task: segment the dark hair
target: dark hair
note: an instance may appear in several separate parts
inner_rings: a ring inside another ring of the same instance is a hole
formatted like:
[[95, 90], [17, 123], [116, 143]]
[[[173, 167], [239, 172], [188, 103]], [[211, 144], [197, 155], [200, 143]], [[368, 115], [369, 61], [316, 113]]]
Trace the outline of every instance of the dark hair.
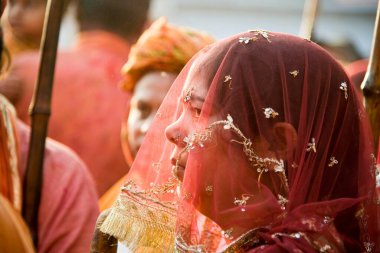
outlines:
[[81, 31], [100, 29], [108, 31], [119, 35], [127, 39], [130, 39], [138, 36], [141, 32], [144, 26], [148, 13], [150, 2], [150, 0], [77, 0], [77, 17]]

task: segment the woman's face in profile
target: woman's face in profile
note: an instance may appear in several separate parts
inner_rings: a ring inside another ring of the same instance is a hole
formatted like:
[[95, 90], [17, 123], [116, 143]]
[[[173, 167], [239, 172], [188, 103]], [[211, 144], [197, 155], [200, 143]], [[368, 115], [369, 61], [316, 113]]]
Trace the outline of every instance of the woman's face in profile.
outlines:
[[179, 106], [182, 111], [178, 119], [166, 128], [165, 133], [168, 140], [175, 144], [175, 148], [170, 158], [173, 166], [177, 165], [176, 176], [182, 181], [185, 169], [188, 155], [188, 151], [185, 151], [187, 143], [186, 137], [187, 138], [198, 130], [197, 127], [200, 116], [202, 112], [202, 109], [205, 103], [205, 99], [207, 94], [209, 85], [193, 65], [190, 70], [186, 79], [179, 101]]
[[149, 72], [140, 78], [137, 83], [131, 100], [129, 115], [126, 122], [123, 123], [122, 138], [122, 142], [124, 147], [129, 149], [132, 156], [135, 157], [152, 122], [165, 96], [176, 77], [175, 74], [156, 71], [157, 72]]
[[[196, 152], [188, 149], [188, 142], [194, 134], [203, 133], [209, 125], [219, 121], [225, 121], [228, 117], [226, 113], [232, 113], [229, 117], [234, 120], [235, 124], [239, 125], [244, 119], [234, 118], [234, 112], [239, 109], [233, 104], [219, 104], [223, 97], [214, 97], [217, 96], [225, 96], [221, 93], [212, 95], [208, 94], [210, 86], [218, 85], [218, 83], [210, 84], [215, 77], [214, 72], [210, 73], [209, 70], [202, 67], [202, 63], [196, 60], [193, 64], [188, 73], [179, 101], [179, 106], [182, 110], [177, 120], [168, 126], [165, 131], [167, 139], [176, 145], [170, 158], [171, 162], [175, 169], [174, 172], [181, 181], [183, 180], [189, 152]], [[228, 142], [233, 138], [238, 138], [236, 134], [230, 130], [223, 130], [223, 125], [220, 125], [211, 131], [215, 133], [205, 145], [209, 148], [214, 147], [220, 138]], [[265, 157], [270, 157], [274, 155], [269, 152], [269, 145], [264, 138], [257, 136], [249, 136], [256, 153]], [[225, 79], [222, 79], [220, 87], [212, 87], [216, 90], [228, 87], [224, 82]], [[219, 147], [218, 154], [213, 155], [225, 155], [223, 149]], [[240, 146], [238, 152], [244, 152]]]

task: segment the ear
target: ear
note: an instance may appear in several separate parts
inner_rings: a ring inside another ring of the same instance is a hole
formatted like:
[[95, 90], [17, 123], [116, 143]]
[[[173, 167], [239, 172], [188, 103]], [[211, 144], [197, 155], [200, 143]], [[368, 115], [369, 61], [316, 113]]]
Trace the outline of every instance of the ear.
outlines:
[[281, 159], [285, 159], [289, 154], [292, 154], [295, 149], [297, 142], [297, 133], [295, 129], [291, 124], [284, 122], [279, 122], [274, 124], [273, 129], [272, 128], [274, 139], [273, 137], [273, 142], [272, 147], [273, 149]]

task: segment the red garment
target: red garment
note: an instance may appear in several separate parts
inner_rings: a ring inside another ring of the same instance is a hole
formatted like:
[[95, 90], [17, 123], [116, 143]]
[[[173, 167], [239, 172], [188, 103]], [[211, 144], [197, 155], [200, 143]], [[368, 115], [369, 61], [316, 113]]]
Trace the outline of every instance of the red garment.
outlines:
[[[128, 169], [123, 156], [120, 140], [120, 129], [125, 107], [129, 100], [129, 94], [118, 89], [117, 85], [121, 78], [120, 71], [128, 56], [129, 46], [121, 38], [106, 32], [97, 31], [81, 33], [78, 42], [72, 50], [58, 54], [55, 75], [55, 79], [53, 91], [51, 117], [49, 121], [49, 136], [73, 149], [85, 162], [95, 180], [98, 195], [102, 195], [114, 182], [125, 174]], [[18, 81], [21, 88], [18, 97], [13, 101], [20, 119], [29, 124], [28, 109], [36, 80], [39, 61], [37, 53], [21, 55], [14, 60], [10, 76], [6, 80]]]
[[361, 90], [360, 87], [364, 79], [365, 75], [367, 71], [368, 61], [368, 59], [362, 59], [351, 63], [346, 67], [346, 71], [349, 77], [355, 86], [360, 92], [361, 94]]
[[[324, 50], [313, 42], [290, 35], [255, 30], [235, 35], [215, 43], [199, 53], [182, 70], [165, 98], [132, 166], [118, 200], [100, 230], [127, 242], [130, 249], [146, 246], [169, 252], [176, 250], [180, 252], [220, 252], [221, 237], [230, 252], [317, 252], [380, 252], [380, 246], [378, 197], [375, 192], [375, 166], [370, 127], [364, 108], [343, 68]], [[210, 218], [205, 226], [200, 226], [200, 219]]]
[[[43, 181], [42, 194], [39, 212], [38, 233], [39, 238], [38, 249], [38, 253], [78, 253], [89, 252], [93, 232], [98, 214], [97, 196], [94, 183], [86, 167], [80, 159], [69, 149], [63, 145], [50, 139], [47, 139], [45, 150]], [[18, 123], [18, 130], [20, 146], [20, 167], [22, 178], [25, 172], [29, 145], [29, 138], [30, 132], [28, 127], [20, 121]]]

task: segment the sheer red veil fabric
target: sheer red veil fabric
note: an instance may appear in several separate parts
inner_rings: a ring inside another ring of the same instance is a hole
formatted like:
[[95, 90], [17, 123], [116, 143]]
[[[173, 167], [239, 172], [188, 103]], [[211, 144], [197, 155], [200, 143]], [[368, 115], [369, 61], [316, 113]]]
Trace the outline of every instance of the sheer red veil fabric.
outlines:
[[102, 230], [117, 237], [131, 248], [152, 248], [171, 251], [175, 249], [180, 252], [237, 252], [241, 251], [284, 252], [299, 250], [303, 252], [354, 251], [378, 252], [380, 248], [378, 199], [375, 193], [375, 170], [372, 139], [367, 117], [356, 92], [341, 66], [324, 50], [312, 42], [291, 35], [256, 30], [233, 36], [212, 45], [199, 53], [183, 70], [168, 93], [129, 173], [127, 181], [111, 214], [103, 225]]

